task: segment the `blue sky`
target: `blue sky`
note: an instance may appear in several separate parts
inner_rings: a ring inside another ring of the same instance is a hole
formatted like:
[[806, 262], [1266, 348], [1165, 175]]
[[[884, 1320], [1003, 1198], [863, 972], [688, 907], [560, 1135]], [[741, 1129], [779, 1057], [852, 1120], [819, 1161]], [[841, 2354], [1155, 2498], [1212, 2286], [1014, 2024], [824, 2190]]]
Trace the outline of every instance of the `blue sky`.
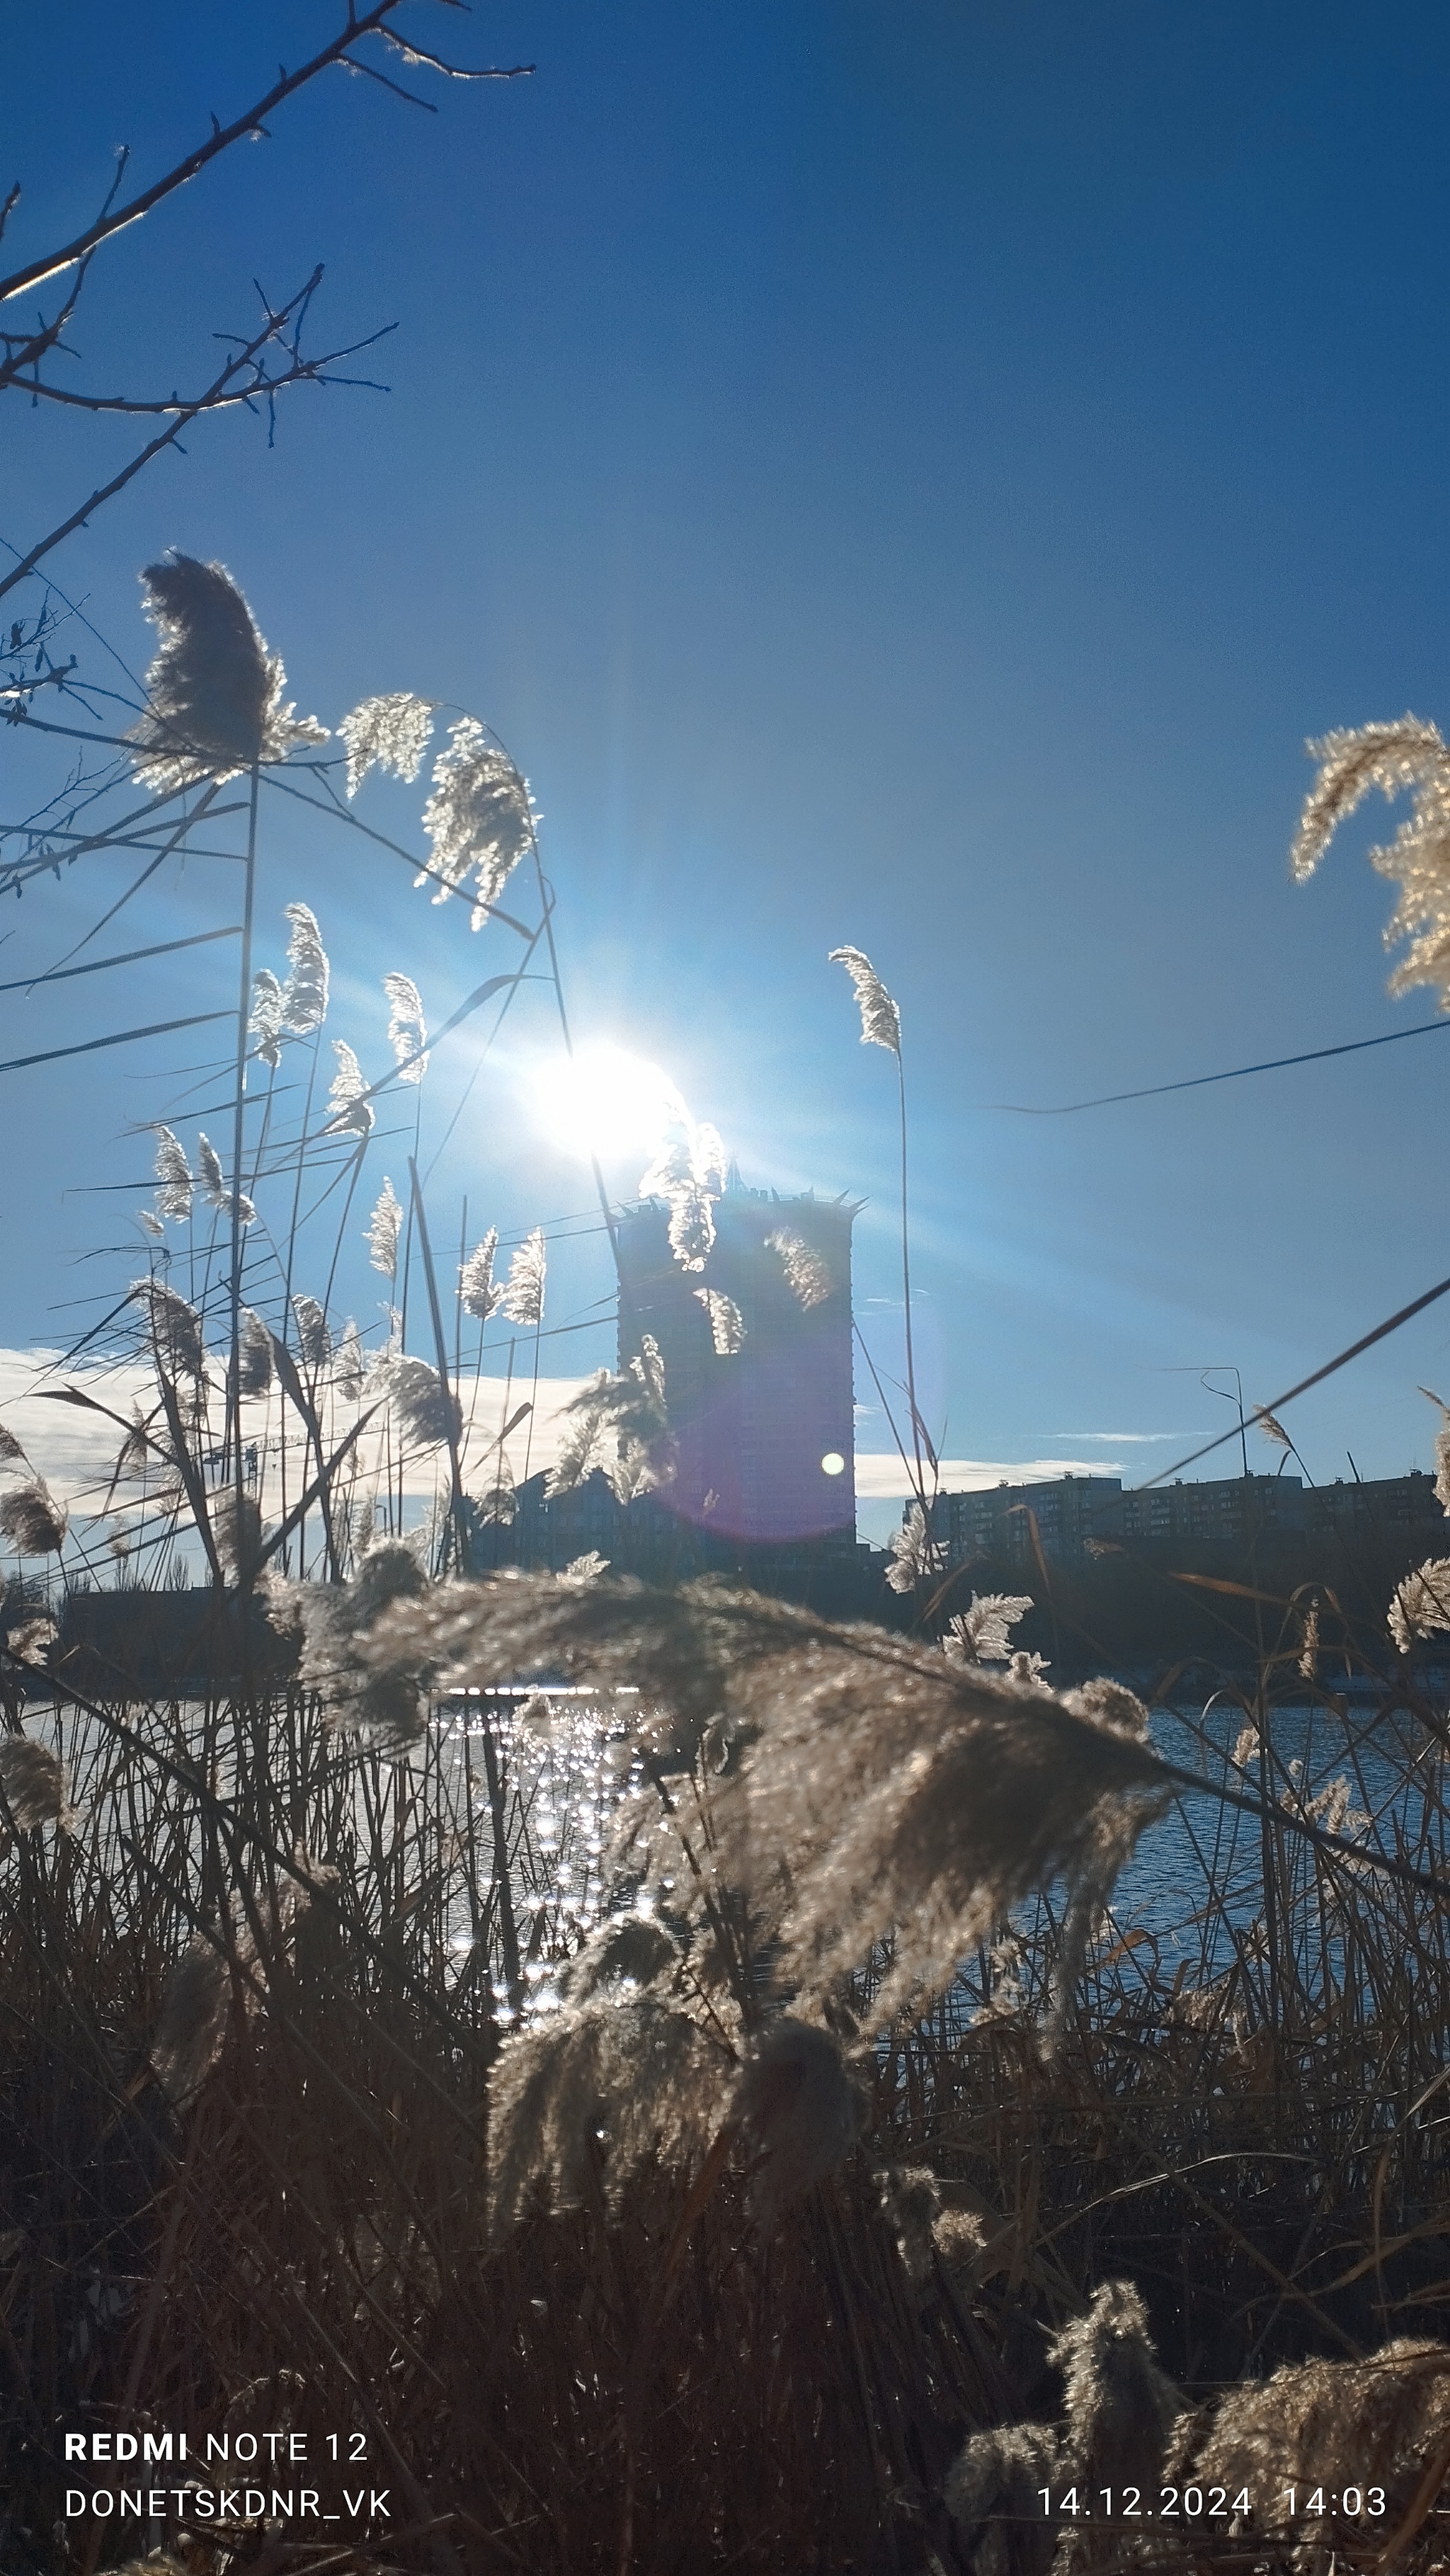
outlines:
[[[1383, 1032], [1434, 1016], [1433, 997], [1385, 998], [1387, 889], [1363, 862], [1382, 808], [1297, 892], [1284, 860], [1307, 777], [1305, 734], [1445, 703], [1445, 131], [1450, 28], [1430, 7], [975, 5], [973, 0], [593, 7], [558, 1], [414, 18], [476, 60], [536, 62], [532, 81], [445, 93], [427, 116], [362, 80], [331, 77], [99, 261], [74, 331], [77, 383], [190, 385], [252, 312], [252, 277], [280, 296], [322, 259], [321, 340], [399, 324], [367, 364], [393, 391], [299, 393], [277, 418], [204, 426], [54, 558], [55, 575], [133, 668], [149, 654], [134, 573], [166, 544], [225, 560], [245, 587], [300, 705], [331, 723], [364, 693], [409, 686], [492, 721], [534, 783], [575, 1022], [664, 1066], [758, 1184], [858, 1193], [856, 1303], [881, 1367], [900, 1368], [892, 1066], [864, 1048], [832, 945], [864, 947], [902, 1006], [911, 1115], [919, 1363], [931, 1429], [952, 1458], [1165, 1464], [1228, 1419], [1193, 1371], [1226, 1362], [1266, 1401], [1446, 1271], [1440, 1158], [1450, 1046], [1434, 1037], [1236, 1085], [1052, 1121], [1003, 1114]], [[333, 29], [330, 8], [147, 9], [144, 24], [75, 0], [7, 19], [0, 176], [25, 183], [5, 249], [20, 260], [90, 214], [124, 140], [145, 177]], [[0, 1346], [52, 1343], [125, 1285], [126, 1197], [83, 1194], [147, 1174], [140, 1120], [168, 1115], [207, 1047], [177, 1040], [3, 1079]], [[334, 1029], [382, 1070], [382, 971], [412, 972], [435, 1022], [506, 956], [353, 842], [274, 810], [263, 833], [260, 960], [280, 963], [283, 902], [312, 903], [335, 962]], [[588, 1207], [588, 1175], [538, 1132], [528, 1066], [553, 1042], [543, 999], [518, 1008], [429, 1184], [438, 1234], [526, 1225]], [[1435, 1420], [1415, 1386], [1450, 1381], [1450, 1301], [1295, 1409], [1293, 1430], [1316, 1479], [1425, 1464]], [[11, 403], [0, 418], [0, 538], [23, 547], [128, 451], [119, 432]], [[0, 995], [6, 1054], [227, 999], [223, 948], [29, 1000]], [[0, 978], [51, 962], [124, 882], [109, 858], [4, 907]], [[139, 942], [223, 918], [200, 861], [127, 908]], [[554, 1317], [580, 1317], [609, 1286], [600, 1236], [556, 1251]], [[439, 1056], [424, 1094], [425, 1157], [473, 1070], [466, 1047]], [[0, 820], [24, 811], [47, 756], [4, 736]], [[354, 1226], [338, 1292], [364, 1316], [377, 1301]], [[602, 1330], [556, 1346], [571, 1375], [611, 1356]], [[369, 816], [415, 829], [418, 798], [385, 789]]]

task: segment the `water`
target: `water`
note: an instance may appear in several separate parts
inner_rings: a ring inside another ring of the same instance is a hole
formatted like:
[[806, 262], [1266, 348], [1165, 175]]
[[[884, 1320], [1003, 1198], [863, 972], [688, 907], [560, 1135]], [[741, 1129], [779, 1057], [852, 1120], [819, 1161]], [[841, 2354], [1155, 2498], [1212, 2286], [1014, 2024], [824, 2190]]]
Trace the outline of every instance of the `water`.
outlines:
[[[1258, 1818], [1224, 1803], [1213, 1791], [1223, 1784], [1258, 1802], [1262, 1778], [1257, 1751], [1237, 1768], [1232, 1758], [1246, 1723], [1241, 1707], [1220, 1702], [1206, 1710], [1158, 1708], [1152, 1714], [1153, 1741], [1166, 1760], [1203, 1778], [1203, 1789], [1182, 1791], [1163, 1820], [1147, 1829], [1112, 1893], [1111, 1912], [1120, 1929], [1139, 1926], [1153, 1934], [1167, 1976], [1183, 1956], [1213, 1974], [1234, 1955], [1230, 1926], [1246, 1932], [1262, 1910], [1262, 1828]], [[1441, 1799], [1445, 1789], [1443, 1752], [1404, 1710], [1384, 1717], [1373, 1704], [1351, 1705], [1345, 1718], [1319, 1704], [1304, 1702], [1274, 1708], [1269, 1716], [1270, 1789], [1285, 1816], [1319, 1824], [1366, 1849], [1435, 1869], [1447, 1867]], [[1298, 1884], [1305, 1883], [1315, 1864], [1312, 1848], [1288, 1830], [1283, 1837]], [[1203, 1914], [1210, 1885], [1217, 1901], [1210, 1920]]]

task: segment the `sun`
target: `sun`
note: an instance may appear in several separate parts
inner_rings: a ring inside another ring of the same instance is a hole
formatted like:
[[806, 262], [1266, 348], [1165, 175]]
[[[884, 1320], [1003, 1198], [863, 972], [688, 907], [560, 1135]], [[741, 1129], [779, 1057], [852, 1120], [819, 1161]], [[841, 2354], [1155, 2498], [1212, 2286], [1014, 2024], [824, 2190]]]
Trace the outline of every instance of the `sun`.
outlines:
[[634, 1154], [653, 1155], [667, 1127], [687, 1116], [679, 1090], [659, 1066], [610, 1043], [581, 1047], [572, 1058], [562, 1055], [539, 1067], [534, 1078], [541, 1124], [557, 1148], [577, 1156], [609, 1162]]

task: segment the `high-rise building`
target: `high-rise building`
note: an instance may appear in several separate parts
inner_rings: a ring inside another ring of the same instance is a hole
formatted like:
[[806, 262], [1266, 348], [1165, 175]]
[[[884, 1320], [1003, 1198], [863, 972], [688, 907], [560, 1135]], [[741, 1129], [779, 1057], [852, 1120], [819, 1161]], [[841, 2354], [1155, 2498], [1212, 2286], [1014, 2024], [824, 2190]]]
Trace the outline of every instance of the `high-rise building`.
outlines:
[[652, 1200], [624, 1213], [618, 1223], [621, 1367], [651, 1335], [664, 1361], [666, 1406], [678, 1451], [678, 1475], [659, 1500], [704, 1531], [736, 1543], [778, 1545], [829, 1538], [854, 1542], [855, 1517], [850, 1233], [860, 1203], [748, 1190], [732, 1164], [724, 1193], [714, 1204], [715, 1241], [702, 1270], [686, 1271], [670, 1253], [667, 1207]]

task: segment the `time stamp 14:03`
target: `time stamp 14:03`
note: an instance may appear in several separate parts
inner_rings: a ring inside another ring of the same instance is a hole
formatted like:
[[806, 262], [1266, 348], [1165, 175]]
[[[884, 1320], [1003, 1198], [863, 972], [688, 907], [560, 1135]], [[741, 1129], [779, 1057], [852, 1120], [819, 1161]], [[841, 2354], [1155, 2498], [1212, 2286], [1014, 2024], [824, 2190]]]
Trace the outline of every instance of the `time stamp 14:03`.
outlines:
[[[1044, 2515], [1075, 2521], [1086, 2519], [1227, 2519], [1249, 2514], [1257, 2510], [1247, 2487], [1232, 2494], [1224, 2486], [1190, 2486], [1160, 2488], [1155, 2503], [1136, 2487], [1089, 2489], [1073, 2485], [1056, 2492], [1045, 2486], [1037, 2490]], [[1277, 2491], [1275, 2522], [1318, 2518], [1326, 2514], [1380, 2520], [1387, 2514], [1385, 2488], [1348, 2484], [1340, 2488], [1284, 2486]]]

